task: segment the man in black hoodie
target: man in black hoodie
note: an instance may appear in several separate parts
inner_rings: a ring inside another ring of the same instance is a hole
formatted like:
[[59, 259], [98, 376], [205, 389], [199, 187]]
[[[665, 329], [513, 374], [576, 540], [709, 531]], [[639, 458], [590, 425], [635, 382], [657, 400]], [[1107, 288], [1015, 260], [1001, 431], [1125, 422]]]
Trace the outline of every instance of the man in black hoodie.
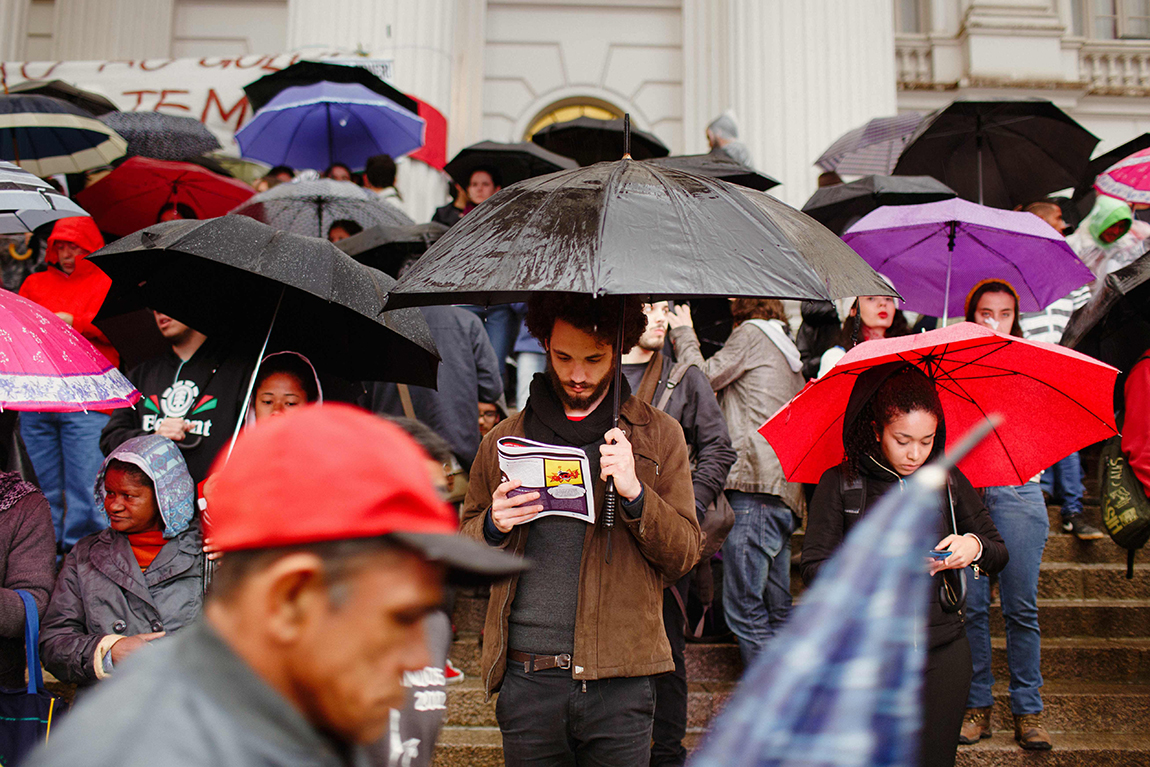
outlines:
[[171, 439], [181, 448], [189, 473], [197, 484], [205, 479], [217, 454], [230, 440], [243, 404], [243, 400], [256, 358], [258, 347], [232, 338], [212, 339], [166, 315], [154, 311], [157, 327], [171, 347], [170, 352], [143, 362], [127, 374], [128, 378], [143, 396], [135, 407], [116, 410], [101, 433], [100, 448], [106, 455], [128, 439], [148, 433], [156, 433]]

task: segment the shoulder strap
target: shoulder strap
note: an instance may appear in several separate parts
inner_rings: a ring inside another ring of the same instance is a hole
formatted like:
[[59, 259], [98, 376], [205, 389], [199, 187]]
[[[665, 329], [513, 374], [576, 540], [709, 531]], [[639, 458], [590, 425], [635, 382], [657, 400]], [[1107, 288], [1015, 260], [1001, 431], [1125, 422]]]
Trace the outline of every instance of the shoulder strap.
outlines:
[[674, 388], [679, 384], [686, 373], [688, 368], [692, 367], [692, 363], [678, 362], [671, 368], [665, 385], [657, 403], [654, 406], [659, 410], [664, 412]]
[[413, 403], [408, 384], [396, 384], [404, 413], [406, 417], [414, 420], [418, 420], [415, 414]]
[[28, 694], [34, 695], [44, 690], [44, 685], [38, 650], [39, 634], [39, 623], [38, 608], [31, 594], [24, 590], [16, 589], [15, 593], [19, 595], [24, 604], [25, 612], [25, 646], [28, 675]]

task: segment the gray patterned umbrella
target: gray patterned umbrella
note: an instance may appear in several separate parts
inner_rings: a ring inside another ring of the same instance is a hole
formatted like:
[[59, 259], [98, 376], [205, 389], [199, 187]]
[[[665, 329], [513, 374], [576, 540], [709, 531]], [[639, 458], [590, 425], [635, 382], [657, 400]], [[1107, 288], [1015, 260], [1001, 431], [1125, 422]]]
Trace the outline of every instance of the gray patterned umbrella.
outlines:
[[113, 112], [99, 117], [100, 121], [114, 130], [128, 142], [127, 154], [172, 161], [182, 161], [221, 149], [220, 141], [200, 122], [192, 118], [156, 112]]
[[250, 217], [281, 230], [313, 237], [325, 237], [331, 224], [337, 220], [348, 219], [357, 222], [365, 229], [376, 226], [409, 226], [415, 223], [397, 207], [384, 201], [376, 194], [350, 182], [322, 179], [281, 184], [255, 196], [231, 212]]
[[81, 207], [46, 182], [10, 163], [0, 161], [0, 234], [21, 233], [31, 231], [42, 225], [61, 218], [88, 215]]

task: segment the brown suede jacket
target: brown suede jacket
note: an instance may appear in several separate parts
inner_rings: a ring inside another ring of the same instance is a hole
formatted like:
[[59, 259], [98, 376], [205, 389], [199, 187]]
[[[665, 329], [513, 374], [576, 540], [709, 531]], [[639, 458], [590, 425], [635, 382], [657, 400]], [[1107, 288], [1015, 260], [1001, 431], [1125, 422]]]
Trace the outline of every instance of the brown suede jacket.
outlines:
[[[702, 536], [696, 518], [691, 474], [682, 429], [674, 419], [632, 396], [620, 408], [620, 426], [633, 446], [637, 476], [644, 488], [643, 511], [637, 519], [631, 519], [619, 508], [613, 531], [603, 530], [600, 513], [594, 526], [588, 525], [579, 574], [579, 589], [572, 672], [575, 680], [651, 675], [673, 670], [673, 662], [662, 619], [663, 582], [674, 582], [695, 565]], [[461, 533], [484, 542], [483, 524], [500, 479], [496, 443], [503, 436], [524, 436], [523, 412], [498, 424], [483, 440], [470, 475], [468, 492], [463, 507]], [[492, 584], [485, 626], [482, 667], [488, 697], [499, 689], [505, 672], [509, 614], [518, 581], [514, 577]], [[529, 523], [515, 527], [500, 546], [522, 555], [531, 527]], [[605, 483], [595, 480], [595, 509], [602, 511]], [[612, 535], [612, 561], [606, 562], [608, 534]]]

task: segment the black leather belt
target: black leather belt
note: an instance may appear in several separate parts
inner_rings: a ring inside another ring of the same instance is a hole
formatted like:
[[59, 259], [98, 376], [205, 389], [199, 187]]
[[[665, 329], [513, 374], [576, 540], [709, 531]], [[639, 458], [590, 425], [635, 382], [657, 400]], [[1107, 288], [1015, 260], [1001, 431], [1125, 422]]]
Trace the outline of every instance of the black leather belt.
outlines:
[[526, 673], [557, 668], [567, 670], [571, 669], [571, 655], [566, 653], [558, 655], [540, 655], [512, 650], [508, 650], [507, 657], [509, 661], [522, 664]]

